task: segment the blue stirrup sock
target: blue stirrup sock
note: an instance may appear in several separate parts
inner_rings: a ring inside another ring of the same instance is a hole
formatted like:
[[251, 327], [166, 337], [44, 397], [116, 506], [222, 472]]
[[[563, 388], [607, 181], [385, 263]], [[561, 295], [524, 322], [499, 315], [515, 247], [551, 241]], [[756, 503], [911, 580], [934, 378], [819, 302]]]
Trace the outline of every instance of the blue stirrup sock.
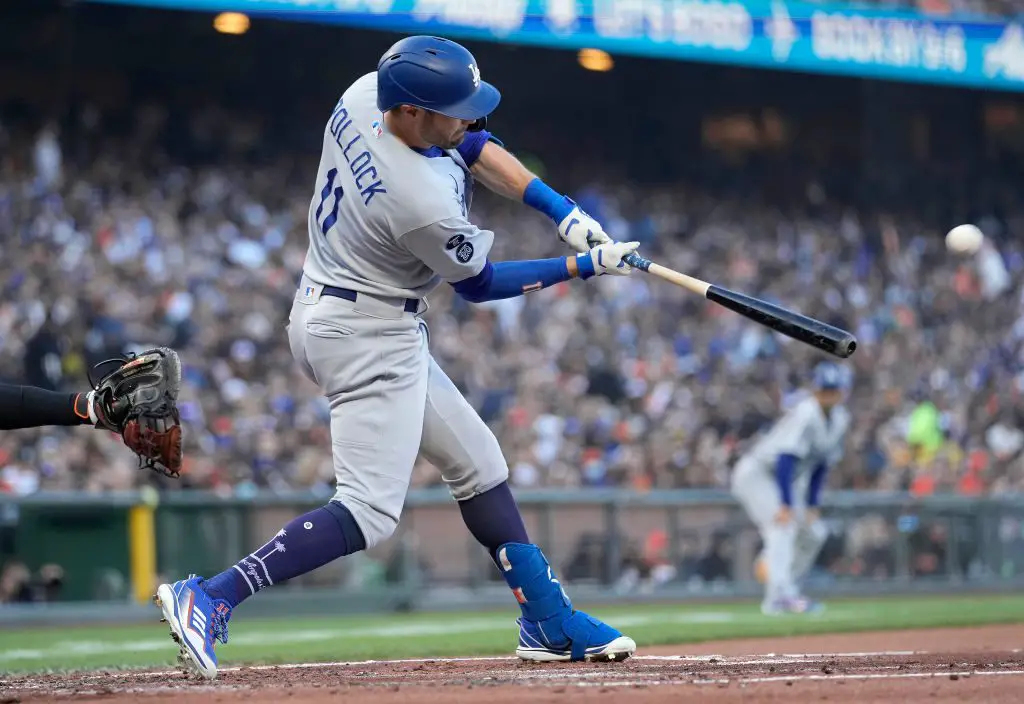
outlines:
[[486, 548], [492, 559], [496, 560], [496, 552], [504, 543], [529, 543], [529, 538], [521, 515], [507, 481], [487, 491], [457, 503], [465, 524], [477, 541]]
[[[497, 550], [497, 561], [503, 576], [519, 603], [523, 618], [538, 624], [545, 635], [563, 634], [562, 625], [573, 612], [573, 604], [552, 571], [546, 558], [538, 546], [530, 544], [506, 543]], [[557, 646], [561, 643], [551, 643]]]
[[361, 551], [366, 547], [365, 538], [350, 511], [340, 503], [333, 500], [326, 505], [292, 520], [267, 543], [223, 572], [203, 582], [203, 588], [212, 598], [225, 600], [232, 609], [262, 589], [307, 573], [342, 556]]

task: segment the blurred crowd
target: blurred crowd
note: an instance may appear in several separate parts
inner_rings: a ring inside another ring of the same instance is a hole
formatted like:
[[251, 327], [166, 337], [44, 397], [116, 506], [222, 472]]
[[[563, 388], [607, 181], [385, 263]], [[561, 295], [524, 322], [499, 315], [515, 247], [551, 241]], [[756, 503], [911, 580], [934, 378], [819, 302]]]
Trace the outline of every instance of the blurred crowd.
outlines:
[[930, 15], [941, 17], [961, 14], [981, 16], [990, 15], [1006, 18], [1020, 18], [1024, 13], [1024, 5], [1018, 0], [857, 0], [854, 5], [870, 5], [885, 9], [912, 9]]
[[[993, 16], [1007, 20], [1019, 19], [1024, 13], [1024, 4], [1019, 0], [848, 0], [847, 4], [857, 7], [866, 7], [883, 10], [914, 11], [938, 18], [963, 16], [981, 18]], [[834, 0], [809, 0], [814, 3], [835, 5]]]
[[64, 579], [63, 569], [57, 564], [45, 564], [34, 573], [22, 562], [16, 559], [8, 559], [0, 568], [0, 604], [15, 604], [49, 602], [59, 601]]
[[[327, 405], [290, 358], [284, 327], [307, 246], [306, 221], [316, 157], [263, 153], [257, 164], [242, 157], [266, 141], [259, 125], [207, 110], [185, 124], [172, 123], [160, 108], [145, 108], [117, 130], [95, 109], [77, 113], [70, 136], [51, 124], [11, 122], [0, 126], [0, 226], [6, 253], [0, 264], [0, 380], [66, 390], [83, 389], [92, 363], [157, 344], [175, 346], [183, 358], [182, 416], [186, 427], [186, 470], [177, 485], [244, 494], [258, 488], [333, 487]], [[721, 285], [767, 298], [855, 332], [861, 347], [848, 363], [854, 380], [847, 401], [854, 419], [843, 460], [829, 486], [975, 494], [1024, 488], [1024, 346], [1021, 225], [1019, 213], [977, 221], [989, 237], [975, 256], [951, 255], [943, 246], [942, 232], [907, 216], [843, 206], [820, 181], [794, 181], [795, 195], [782, 205], [685, 183], [645, 190], [593, 180], [571, 194], [619, 239], [638, 239], [649, 257]], [[497, 433], [517, 487], [726, 487], [732, 460], [799, 394], [817, 353], [677, 288], [640, 274], [564, 284], [525, 297], [480, 305], [467, 304], [442, 285], [428, 300], [433, 355]], [[0, 435], [0, 492], [29, 493], [43, 488], [100, 491], [169, 483], [136, 469], [134, 457], [108, 433], [78, 428], [16, 431]], [[471, 219], [497, 232], [494, 260], [564, 255], [552, 222], [525, 207], [478, 191]], [[423, 460], [415, 470], [414, 487], [440, 483], [437, 473]], [[180, 149], [173, 154], [164, 147], [171, 128]]]

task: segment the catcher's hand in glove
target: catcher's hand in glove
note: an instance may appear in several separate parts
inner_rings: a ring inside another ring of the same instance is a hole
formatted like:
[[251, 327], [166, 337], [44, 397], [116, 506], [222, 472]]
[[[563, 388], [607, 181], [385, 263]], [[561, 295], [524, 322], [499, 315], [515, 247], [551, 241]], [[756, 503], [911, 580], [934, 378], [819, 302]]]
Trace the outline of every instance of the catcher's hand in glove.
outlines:
[[172, 478], [178, 478], [182, 463], [182, 430], [179, 413], [176, 403], [180, 386], [181, 370], [179, 357], [172, 349], [162, 347], [149, 350], [129, 358], [108, 360], [97, 364], [94, 368], [116, 363], [118, 367], [93, 384], [94, 388], [88, 395], [88, 407], [90, 419], [97, 428], [104, 428], [119, 434], [126, 445], [139, 456], [140, 466], [151, 469]]

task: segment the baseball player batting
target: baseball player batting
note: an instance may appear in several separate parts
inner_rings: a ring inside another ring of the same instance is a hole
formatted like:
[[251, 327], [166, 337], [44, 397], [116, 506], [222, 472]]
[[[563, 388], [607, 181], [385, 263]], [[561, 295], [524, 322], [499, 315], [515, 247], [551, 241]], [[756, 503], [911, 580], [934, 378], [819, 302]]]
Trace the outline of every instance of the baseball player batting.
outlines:
[[[227, 622], [240, 603], [257, 592], [384, 541], [398, 526], [415, 460], [420, 453], [437, 467], [457, 502], [467, 528], [491, 556], [520, 605], [518, 657], [534, 661], [623, 660], [636, 651], [633, 639], [575, 608], [539, 547], [531, 543], [507, 482], [508, 468], [496, 438], [429, 353], [424, 297], [444, 282], [471, 303], [509, 298], [573, 279], [632, 272], [622, 261], [639, 243], [613, 243], [599, 224], [525, 168], [486, 131], [486, 117], [499, 105], [500, 91], [483, 79], [473, 54], [454, 41], [418, 35], [397, 42], [380, 59], [376, 72], [362, 76], [343, 93], [324, 128], [322, 156], [309, 209], [309, 248], [289, 318], [288, 335], [294, 359], [330, 402], [332, 450], [338, 491], [329, 503], [286, 524], [269, 542], [210, 580], [196, 576], [159, 586], [156, 597], [184, 659], [208, 678], [217, 676], [216, 642], [227, 642]], [[527, 203], [552, 218], [562, 239], [578, 252], [574, 256], [535, 260], [492, 262], [488, 257], [495, 235], [468, 220], [475, 180], [502, 196]]]
[[822, 362], [814, 370], [813, 392], [796, 403], [737, 462], [731, 481], [731, 491], [757, 527], [764, 545], [759, 561], [766, 571], [762, 612], [768, 615], [817, 611], [823, 606], [803, 596], [798, 584], [811, 568], [827, 537], [827, 529], [820, 517], [818, 506], [821, 490], [829, 470], [842, 456], [844, 438], [850, 421], [848, 412], [842, 404], [845, 385], [844, 370], [833, 362]]

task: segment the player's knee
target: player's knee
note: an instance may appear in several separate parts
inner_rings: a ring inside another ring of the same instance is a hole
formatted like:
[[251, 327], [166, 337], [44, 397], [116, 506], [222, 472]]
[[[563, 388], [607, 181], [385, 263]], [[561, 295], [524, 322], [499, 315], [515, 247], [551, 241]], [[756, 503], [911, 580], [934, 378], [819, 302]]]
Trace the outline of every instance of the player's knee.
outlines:
[[822, 521], [817, 521], [810, 525], [807, 531], [807, 539], [817, 547], [822, 547], [827, 540], [829, 535], [829, 531], [827, 525]]
[[351, 515], [364, 539], [365, 549], [369, 549], [385, 541], [393, 535], [398, 526], [400, 514], [387, 511], [351, 496], [343, 495], [337, 495], [330, 503], [341, 505]]
[[491, 435], [492, 442], [488, 442], [480, 447], [470, 463], [465, 465], [458, 465], [446, 468], [442, 471], [442, 475], [453, 497], [459, 501], [468, 499], [490, 490], [509, 479], [509, 469], [496, 438]]
[[509, 476], [507, 465], [503, 461], [500, 466], [492, 466], [487, 469], [481, 468], [471, 475], [466, 477], [461, 481], [450, 483], [449, 488], [453, 497], [459, 501], [466, 500], [490, 490], [507, 481]]
[[775, 544], [784, 542], [791, 543], [797, 538], [797, 528], [792, 522], [784, 525], [774, 524], [767, 527], [764, 536], [765, 542]]
[[366, 549], [366, 537], [351, 511], [339, 501], [331, 500], [324, 508], [332, 514], [337, 521], [350, 553], [358, 552]]
[[363, 515], [363, 522], [359, 525], [365, 537], [366, 545], [366, 550], [382, 543], [391, 537], [395, 532], [399, 523], [398, 519], [388, 515], [374, 512], [374, 513]]

